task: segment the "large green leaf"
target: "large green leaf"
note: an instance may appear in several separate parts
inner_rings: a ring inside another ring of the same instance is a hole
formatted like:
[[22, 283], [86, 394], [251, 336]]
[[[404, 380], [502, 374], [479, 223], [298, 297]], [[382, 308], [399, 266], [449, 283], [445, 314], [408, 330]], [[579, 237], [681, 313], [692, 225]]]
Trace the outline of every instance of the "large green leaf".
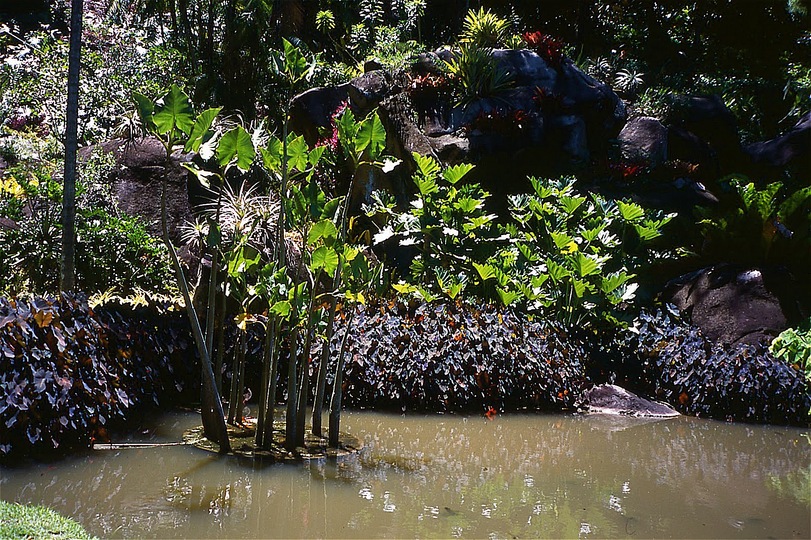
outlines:
[[275, 136], [271, 136], [266, 147], [260, 149], [264, 166], [268, 171], [275, 172], [280, 172], [283, 152], [283, 145], [281, 140]]
[[415, 152], [412, 155], [417, 165], [420, 174], [427, 179], [434, 179], [440, 171], [440, 168], [436, 160], [429, 156], [423, 156]]
[[376, 160], [386, 144], [386, 131], [377, 113], [375, 113], [362, 122], [356, 137], [355, 142], [356, 152], [359, 154], [368, 148], [371, 160]]
[[333, 274], [339, 263], [339, 258], [334, 249], [326, 246], [321, 246], [316, 249], [312, 253], [310, 266], [311, 270], [316, 271], [320, 269], [329, 275]]
[[163, 96], [161, 101], [155, 109], [153, 120], [158, 134], [163, 135], [169, 133], [174, 129], [178, 129], [182, 133], [186, 134], [190, 133], [194, 124], [194, 113], [187, 94], [176, 85], [173, 84], [168, 92]]
[[463, 163], [454, 166], [447, 169], [443, 172], [443, 176], [447, 182], [453, 185], [458, 182], [475, 167], [471, 164]]
[[137, 111], [143, 125], [149, 132], [153, 132], [155, 128], [155, 125], [153, 117], [154, 113], [154, 105], [153, 101], [144, 95], [138, 92], [133, 92], [133, 98], [135, 102]]
[[622, 216], [626, 221], [633, 222], [638, 220], [644, 216], [644, 211], [642, 207], [637, 204], [632, 202], [628, 203], [621, 201], [617, 201], [617, 205]]
[[297, 48], [285, 38], [282, 38], [284, 53], [284, 71], [293, 82], [300, 80], [306, 74], [307, 68], [307, 62], [305, 58]]
[[291, 168], [302, 172], [306, 170], [309, 162], [309, 158], [308, 147], [303, 136], [299, 136], [288, 142], [287, 151], [288, 163]]
[[214, 134], [210, 131], [214, 120], [222, 109], [222, 107], [217, 108], [210, 108], [200, 113], [194, 123], [184, 149], [185, 152], [198, 152], [202, 144]]
[[574, 256], [569, 258], [572, 263], [575, 270], [580, 277], [584, 277], [599, 273], [603, 262], [590, 256], [579, 252]]
[[473, 264], [474, 267], [478, 273], [482, 281], [486, 281], [496, 276], [494, 267], [488, 264], [480, 264], [474, 261]]
[[256, 154], [250, 134], [240, 125], [228, 131], [220, 140], [217, 150], [218, 161], [222, 167], [234, 162], [239, 169], [243, 171], [247, 171], [254, 161]]
[[337, 240], [338, 230], [332, 221], [328, 219], [324, 219], [314, 224], [309, 231], [308, 239], [308, 243], [312, 245], [316, 243], [320, 240], [323, 240], [328, 247], [336, 238]]

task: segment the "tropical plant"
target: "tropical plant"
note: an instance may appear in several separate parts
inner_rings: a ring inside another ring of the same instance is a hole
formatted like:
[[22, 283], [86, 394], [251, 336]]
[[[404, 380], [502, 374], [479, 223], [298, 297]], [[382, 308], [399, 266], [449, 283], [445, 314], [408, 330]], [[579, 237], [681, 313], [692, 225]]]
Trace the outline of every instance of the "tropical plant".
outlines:
[[595, 194], [588, 197], [577, 193], [574, 188], [575, 179], [544, 180], [530, 178], [534, 193], [509, 196], [511, 221], [506, 228], [511, 238], [511, 245], [476, 267], [482, 286], [491, 286], [504, 304], [523, 303], [528, 310], [541, 312], [568, 326], [578, 326], [606, 321], [617, 322], [615, 309], [633, 299], [637, 285], [633, 281], [637, 267], [644, 262], [649, 243], [661, 235], [661, 229], [675, 216], [645, 210], [633, 202], [607, 200]]
[[486, 47], [493, 48], [503, 46], [509, 34], [510, 26], [509, 22], [488, 10], [486, 10], [482, 7], [478, 11], [470, 10], [464, 20], [462, 32], [460, 38], [460, 43], [472, 44], [479, 47]]
[[[111, 166], [109, 156], [93, 155], [81, 165], [77, 190], [76, 228], [77, 234], [76, 283], [78, 289], [90, 293], [102, 291], [112, 287], [122, 294], [127, 294], [139, 287], [156, 292], [171, 292], [167, 288], [171, 274], [167, 253], [161, 242], [147, 231], [143, 223], [120, 212], [100, 183]], [[54, 164], [24, 162], [7, 170], [0, 186], [0, 217], [5, 221], [0, 227], [0, 290], [7, 294], [31, 293], [42, 294], [58, 290], [60, 261], [62, 186], [55, 178]]]
[[803, 187], [789, 194], [781, 182], [775, 182], [759, 189], [744, 176], [737, 175], [724, 178], [721, 182], [731, 192], [727, 204], [715, 209], [696, 208], [696, 215], [702, 219], [698, 222], [703, 238], [703, 245], [698, 251], [709, 258], [749, 264], [763, 264], [784, 263], [796, 270], [805, 271], [811, 259], [811, 187]]
[[384, 192], [377, 191], [373, 195], [374, 204], [365, 206], [366, 214], [373, 218], [379, 232], [374, 235], [374, 244], [396, 241], [400, 247], [413, 252], [407, 281], [393, 286], [400, 293], [415, 293], [427, 302], [443, 296], [453, 300], [460, 296], [474, 272], [474, 265], [485, 260], [495, 252], [499, 236], [495, 223], [496, 216], [486, 212], [485, 201], [490, 195], [477, 184], [466, 184], [463, 179], [474, 167], [468, 164], [460, 164], [443, 170], [434, 158], [413, 153], [417, 168], [413, 178], [418, 194], [405, 213], [397, 211], [392, 197]]
[[770, 351], [775, 357], [784, 361], [788, 364], [794, 367], [804, 374], [807, 381], [811, 384], [811, 320], [807, 320], [804, 325], [796, 328], [790, 328], [780, 333], [772, 342], [770, 346]]
[[451, 62], [444, 62], [460, 93], [459, 104], [466, 106], [478, 99], [483, 98], [496, 97], [514, 85], [514, 75], [510, 72], [497, 64], [493, 57], [490, 49], [473, 44], [463, 44]]

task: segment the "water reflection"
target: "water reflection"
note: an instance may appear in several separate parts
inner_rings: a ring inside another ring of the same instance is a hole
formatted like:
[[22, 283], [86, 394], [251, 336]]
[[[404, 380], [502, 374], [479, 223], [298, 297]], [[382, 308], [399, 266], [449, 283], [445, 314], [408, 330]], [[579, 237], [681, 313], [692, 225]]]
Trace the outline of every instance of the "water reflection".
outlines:
[[[54, 465], [2, 471], [0, 494], [3, 499], [45, 504], [78, 519], [93, 533], [103, 537], [411, 537], [430, 538], [469, 537], [756, 537], [811, 537], [811, 511], [808, 500], [811, 447], [798, 429], [732, 425], [682, 418], [651, 422], [625, 418], [518, 415], [488, 419], [451, 416], [405, 417], [366, 413], [348, 413], [344, 426], [367, 444], [359, 455], [336, 462], [324, 460], [293, 466], [223, 458], [183, 446], [99, 452]], [[148, 433], [158, 440], [171, 440], [199, 420], [193, 415], [173, 414]]]

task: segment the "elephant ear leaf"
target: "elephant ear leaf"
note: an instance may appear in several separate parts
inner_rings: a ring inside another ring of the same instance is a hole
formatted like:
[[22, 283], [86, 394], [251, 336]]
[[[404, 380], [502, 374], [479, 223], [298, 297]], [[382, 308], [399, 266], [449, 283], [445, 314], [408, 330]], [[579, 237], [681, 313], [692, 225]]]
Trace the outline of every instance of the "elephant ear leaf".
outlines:
[[218, 161], [222, 167], [234, 162], [239, 169], [246, 172], [251, 166], [255, 158], [256, 154], [250, 134], [240, 126], [230, 130], [221, 138], [217, 150]]
[[194, 113], [187, 94], [176, 85], [172, 85], [169, 91], [162, 97], [161, 101], [155, 109], [153, 117], [154, 123], [159, 134], [163, 134], [170, 133], [174, 128], [185, 134], [189, 134], [194, 124]]
[[188, 140], [184, 149], [185, 152], [198, 152], [202, 144], [210, 139], [213, 135], [211, 128], [216, 117], [222, 109], [222, 107], [212, 108], [203, 111], [197, 118], [193, 126]]
[[144, 126], [148, 131], [153, 132], [155, 129], [155, 125], [153, 117], [155, 110], [154, 103], [149, 98], [142, 94], [137, 92], [133, 92], [133, 98], [135, 102], [137, 111]]

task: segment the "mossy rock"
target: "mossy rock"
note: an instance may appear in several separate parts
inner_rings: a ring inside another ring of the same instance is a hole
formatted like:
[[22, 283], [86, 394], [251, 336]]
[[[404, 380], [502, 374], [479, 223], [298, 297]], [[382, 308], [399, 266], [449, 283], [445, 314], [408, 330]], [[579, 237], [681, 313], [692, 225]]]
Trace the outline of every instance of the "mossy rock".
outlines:
[[[362, 447], [359, 439], [346, 433], [340, 433], [338, 449], [329, 447], [326, 438], [314, 436], [309, 430], [305, 435], [305, 446], [290, 452], [285, 447], [285, 422], [275, 422], [273, 432], [273, 442], [269, 450], [257, 448], [255, 444], [256, 419], [248, 418], [243, 426], [228, 426], [228, 432], [231, 449], [230, 455], [255, 459], [268, 459], [276, 461], [298, 461], [331, 457], [340, 457], [355, 453]], [[219, 445], [204, 436], [202, 425], [185, 431], [183, 437], [184, 442], [210, 452], [219, 453]]]

